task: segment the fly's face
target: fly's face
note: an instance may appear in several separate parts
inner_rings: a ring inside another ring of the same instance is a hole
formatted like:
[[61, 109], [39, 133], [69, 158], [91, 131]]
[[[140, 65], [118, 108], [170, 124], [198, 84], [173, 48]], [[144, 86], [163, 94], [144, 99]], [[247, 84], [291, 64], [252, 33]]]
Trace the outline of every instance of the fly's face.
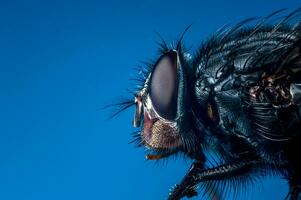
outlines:
[[141, 132], [144, 144], [148, 147], [154, 149], [170, 149], [178, 147], [182, 144], [180, 140], [176, 122], [172, 120], [164, 119], [166, 118], [161, 117], [155, 109], [150, 96], [146, 96], [145, 103], [143, 103], [141, 96], [137, 95], [135, 99], [137, 105], [133, 123], [135, 127], [138, 127], [139, 122], [139, 118], [143, 118], [142, 132]]
[[135, 99], [136, 108], [133, 123], [134, 127], [141, 127], [141, 131], [140, 135], [142, 142], [148, 149], [160, 152], [156, 155], [148, 155], [148, 159], [158, 159], [180, 150], [183, 146], [183, 141], [182, 136], [180, 133], [184, 115], [183, 100], [184, 80], [179, 57], [178, 52], [174, 50], [171, 50], [162, 55], [154, 65], [141, 90], [136, 94]]

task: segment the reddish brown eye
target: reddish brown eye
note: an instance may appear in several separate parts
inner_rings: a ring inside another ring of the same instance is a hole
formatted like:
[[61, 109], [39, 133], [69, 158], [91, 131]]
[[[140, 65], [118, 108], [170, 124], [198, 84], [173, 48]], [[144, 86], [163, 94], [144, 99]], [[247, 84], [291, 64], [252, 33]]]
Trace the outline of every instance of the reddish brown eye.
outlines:
[[177, 97], [177, 52], [171, 51], [160, 58], [155, 66], [151, 76], [150, 89], [150, 96], [154, 108], [159, 115], [164, 118], [170, 120], [174, 119], [176, 115]]

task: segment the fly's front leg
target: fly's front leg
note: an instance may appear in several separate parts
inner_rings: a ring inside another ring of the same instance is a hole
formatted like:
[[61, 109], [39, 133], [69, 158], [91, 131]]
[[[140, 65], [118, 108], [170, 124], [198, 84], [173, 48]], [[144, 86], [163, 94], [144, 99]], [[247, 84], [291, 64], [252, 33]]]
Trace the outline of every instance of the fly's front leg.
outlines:
[[[207, 181], [214, 180], [224, 180], [230, 177], [234, 178], [238, 176], [243, 176], [254, 169], [258, 165], [261, 163], [257, 160], [245, 160], [241, 161], [233, 162], [232, 163], [221, 165], [213, 168], [207, 169], [203, 169], [203, 165], [198, 165], [198, 163], [194, 163], [188, 173], [184, 178], [181, 183], [175, 186], [169, 195], [168, 200], [179, 200], [185, 196], [190, 197], [197, 195], [196, 188], [197, 184]], [[211, 188], [211, 190], [215, 190], [215, 188]], [[220, 199], [217, 196], [216, 199]]]
[[169, 195], [168, 200], [179, 200], [184, 197], [186, 196], [190, 198], [190, 197], [197, 196], [196, 185], [197, 187], [197, 181], [196, 183], [198, 173], [204, 168], [203, 163], [199, 162], [194, 162], [196, 163], [193, 163], [189, 171], [185, 176], [181, 182], [180, 184], [175, 185]]

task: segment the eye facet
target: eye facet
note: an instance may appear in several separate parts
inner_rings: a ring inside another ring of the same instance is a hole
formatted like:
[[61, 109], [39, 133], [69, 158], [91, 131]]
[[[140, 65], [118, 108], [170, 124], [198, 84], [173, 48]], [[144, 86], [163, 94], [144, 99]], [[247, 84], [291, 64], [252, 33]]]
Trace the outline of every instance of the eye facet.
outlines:
[[160, 57], [155, 66], [151, 76], [150, 85], [150, 97], [152, 101], [153, 106], [156, 112], [162, 117], [168, 120], [174, 119], [176, 115], [177, 108], [177, 52], [171, 51]]

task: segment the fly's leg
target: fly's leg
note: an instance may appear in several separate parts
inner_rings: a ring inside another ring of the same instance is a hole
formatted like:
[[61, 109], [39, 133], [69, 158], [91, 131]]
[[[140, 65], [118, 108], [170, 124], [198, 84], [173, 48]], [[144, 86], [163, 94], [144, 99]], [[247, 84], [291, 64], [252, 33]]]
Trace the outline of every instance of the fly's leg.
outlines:
[[197, 184], [195, 184], [197, 175], [203, 168], [203, 163], [199, 162], [194, 162], [196, 163], [193, 163], [188, 173], [186, 174], [181, 183], [176, 185], [172, 188], [168, 198], [168, 200], [179, 200], [184, 197], [186, 196], [189, 197], [197, 196], [198, 195], [196, 189]]
[[195, 189], [198, 184], [202, 182], [213, 180], [224, 180], [230, 177], [242, 176], [251, 171], [256, 166], [260, 164], [260, 161], [256, 160], [247, 160], [243, 161], [239, 161], [228, 164], [221, 165], [213, 168], [208, 169], [204, 169], [198, 163], [194, 163], [188, 173], [181, 182], [181, 183], [175, 186], [169, 195], [168, 200], [179, 200], [185, 196], [190, 197], [197, 195], [197, 193]]

